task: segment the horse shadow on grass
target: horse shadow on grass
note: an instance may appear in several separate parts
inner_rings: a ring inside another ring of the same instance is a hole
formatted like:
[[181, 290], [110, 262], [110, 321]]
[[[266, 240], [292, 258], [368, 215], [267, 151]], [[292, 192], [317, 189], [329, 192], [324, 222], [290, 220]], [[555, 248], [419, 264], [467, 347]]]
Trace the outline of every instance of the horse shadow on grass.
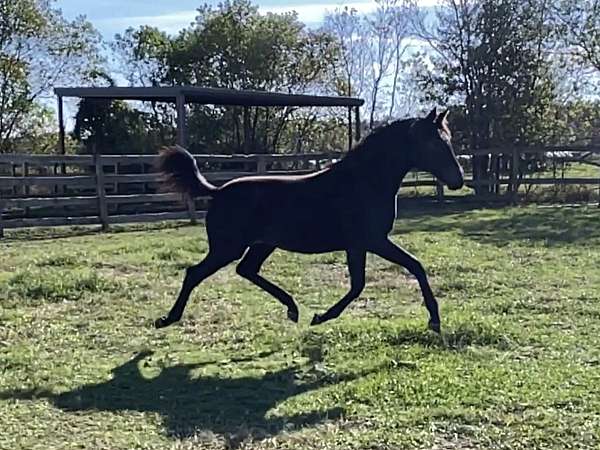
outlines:
[[116, 412], [131, 411], [160, 414], [166, 433], [171, 438], [189, 438], [204, 433], [210, 433], [224, 439], [227, 448], [238, 448], [246, 439], [259, 440], [278, 435], [285, 430], [292, 430], [316, 425], [324, 421], [341, 417], [344, 411], [341, 407], [315, 410], [295, 415], [281, 415], [267, 414], [277, 405], [294, 396], [319, 389], [326, 386], [359, 378], [368, 373], [336, 375], [325, 377], [310, 377], [310, 381], [298, 381], [300, 367], [288, 367], [258, 377], [248, 376], [236, 378], [227, 378], [216, 375], [193, 377], [191, 372], [207, 363], [175, 365], [163, 368], [157, 376], [147, 379], [140, 370], [140, 364], [146, 364], [151, 352], [142, 352], [123, 364], [113, 369], [111, 379], [100, 383], [84, 385], [73, 390], [58, 394], [40, 390], [0, 392], [0, 399], [6, 398], [31, 400], [45, 398], [62, 411], [75, 413], [101, 411]]

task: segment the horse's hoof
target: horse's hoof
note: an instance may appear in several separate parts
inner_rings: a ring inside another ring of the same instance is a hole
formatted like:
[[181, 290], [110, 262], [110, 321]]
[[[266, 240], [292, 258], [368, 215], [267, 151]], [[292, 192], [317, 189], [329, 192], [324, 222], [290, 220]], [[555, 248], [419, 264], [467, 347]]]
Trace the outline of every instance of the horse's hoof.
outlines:
[[168, 326], [173, 322], [169, 321], [168, 317], [164, 316], [155, 320], [154, 325], [155, 328], [158, 329], [163, 328]]
[[298, 323], [299, 318], [299, 314], [297, 310], [294, 310], [288, 309], [287, 315], [288, 319], [295, 323]]
[[439, 334], [440, 332], [441, 334], [441, 324], [438, 322], [433, 322], [430, 320], [428, 324], [428, 328], [433, 331]]

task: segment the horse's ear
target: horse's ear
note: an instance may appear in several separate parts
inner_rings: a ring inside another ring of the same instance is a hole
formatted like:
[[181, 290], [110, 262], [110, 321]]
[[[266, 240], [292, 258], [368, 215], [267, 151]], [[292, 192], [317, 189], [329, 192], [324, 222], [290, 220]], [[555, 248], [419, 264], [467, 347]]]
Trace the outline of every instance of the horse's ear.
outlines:
[[447, 118], [449, 111], [450, 110], [446, 110], [440, 114], [436, 119], [435, 121], [439, 126], [443, 125]]
[[438, 108], [434, 107], [424, 120], [426, 120], [431, 122], [435, 122], [437, 117], [437, 109]]

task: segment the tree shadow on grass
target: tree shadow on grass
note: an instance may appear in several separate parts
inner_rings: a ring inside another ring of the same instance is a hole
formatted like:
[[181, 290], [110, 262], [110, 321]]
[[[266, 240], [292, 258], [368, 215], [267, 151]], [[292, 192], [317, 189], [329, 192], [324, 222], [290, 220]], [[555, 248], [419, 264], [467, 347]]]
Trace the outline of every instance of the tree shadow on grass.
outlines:
[[527, 243], [543, 243], [549, 246], [558, 246], [595, 240], [600, 240], [600, 210], [593, 208], [561, 207], [512, 208], [503, 212], [495, 212], [489, 209], [484, 210], [489, 214], [483, 214], [454, 207], [446, 208], [442, 206], [435, 210], [402, 211], [393, 234], [401, 234], [408, 231], [433, 232], [440, 232], [457, 230], [464, 236], [474, 241], [502, 246], [512, 242]]
[[192, 377], [191, 371], [208, 363], [174, 365], [163, 368], [157, 376], [150, 378], [144, 377], [139, 367], [152, 352], [143, 352], [112, 370], [113, 378], [101, 383], [85, 385], [73, 390], [59, 394], [37, 390], [23, 391], [11, 391], [0, 393], [0, 399], [12, 398], [29, 400], [46, 398], [59, 409], [69, 412], [104, 411], [114, 412], [131, 411], [158, 413], [162, 418], [167, 434], [175, 438], [192, 437], [201, 432], [211, 432], [224, 438], [228, 448], [237, 448], [244, 439], [262, 439], [279, 434], [285, 429], [294, 429], [315, 425], [329, 419], [339, 418], [343, 412], [343, 408], [320, 409], [294, 415], [268, 415], [269, 411], [288, 398], [341, 382], [354, 380], [367, 374], [337, 375], [304, 382], [298, 381], [299, 367], [290, 367], [255, 377], [251, 376], [228, 378], [216, 375]]

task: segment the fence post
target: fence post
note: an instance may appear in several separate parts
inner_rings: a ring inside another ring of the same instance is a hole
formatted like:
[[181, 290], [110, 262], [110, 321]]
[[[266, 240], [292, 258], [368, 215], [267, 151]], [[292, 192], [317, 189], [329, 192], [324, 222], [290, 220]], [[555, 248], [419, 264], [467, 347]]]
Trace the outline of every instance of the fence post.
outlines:
[[257, 155], [257, 174], [260, 175], [266, 174], [267, 170], [266, 160], [264, 156], [265, 155]]
[[512, 151], [511, 174], [511, 199], [510, 199], [513, 204], [516, 204], [518, 200], [518, 173], [520, 158], [518, 147], [514, 147]]
[[436, 179], [436, 193], [437, 199], [439, 203], [444, 203], [445, 199], [444, 198], [444, 186], [440, 181]]
[[[17, 167], [15, 164], [11, 164], [12, 174], [12, 176], [14, 179], [17, 175]], [[13, 196], [17, 196], [19, 195], [18, 186], [14, 185], [12, 187], [12, 194]]]
[[186, 195], [186, 202], [191, 225], [195, 225], [197, 222], [195, 207], [195, 200], [192, 195]]
[[[26, 162], [22, 164], [22, 177], [25, 178], [29, 176], [29, 166]], [[25, 184], [23, 188], [22, 194], [24, 197], [29, 196], [30, 190], [29, 186]]]
[[[25, 179], [29, 176], [29, 164], [27, 163], [23, 163], [23, 165], [22, 169], [23, 173], [22, 174]], [[25, 184], [23, 187], [23, 195], [27, 198], [30, 194], [30, 189], [29, 185]], [[25, 216], [29, 218], [30, 212], [30, 208], [27, 207], [23, 210], [25, 210]]]
[[96, 175], [96, 188], [98, 201], [99, 217], [103, 232], [104, 231], [108, 230], [109, 223], [108, 222], [108, 213], [106, 199], [104, 179], [104, 174], [102, 162], [102, 158], [94, 144], [94, 163]]
[[0, 239], [4, 238], [4, 232], [3, 221], [2, 216], [4, 208], [4, 202], [1, 202], [0, 200]]

